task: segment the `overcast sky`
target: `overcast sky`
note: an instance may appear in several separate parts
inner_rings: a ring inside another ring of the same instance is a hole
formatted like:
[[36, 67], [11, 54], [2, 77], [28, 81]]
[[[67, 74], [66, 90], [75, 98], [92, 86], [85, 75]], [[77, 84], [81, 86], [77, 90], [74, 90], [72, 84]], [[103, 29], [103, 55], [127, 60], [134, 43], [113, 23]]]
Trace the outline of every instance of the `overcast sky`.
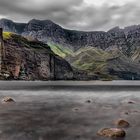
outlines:
[[34, 18], [37, 19], [49, 19], [62, 26], [66, 28], [72, 29], [83, 30], [107, 30], [115, 26], [119, 26], [122, 27], [135, 24], [140, 24], [140, 0], [0, 0], [0, 18], [6, 18], [11, 19], [18, 22], [26, 22]]

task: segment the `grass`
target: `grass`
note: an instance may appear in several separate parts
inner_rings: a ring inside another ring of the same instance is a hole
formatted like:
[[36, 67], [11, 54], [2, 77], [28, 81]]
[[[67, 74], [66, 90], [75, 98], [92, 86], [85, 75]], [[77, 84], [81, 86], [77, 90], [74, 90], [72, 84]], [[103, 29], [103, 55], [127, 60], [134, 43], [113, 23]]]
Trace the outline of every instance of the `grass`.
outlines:
[[72, 62], [72, 66], [81, 70], [85, 70], [89, 72], [90, 72], [101, 71], [99, 72], [104, 71], [104, 69], [107, 64], [106, 62], [102, 61], [96, 62], [98, 61], [86, 62], [82, 62], [78, 60], [76, 61], [73, 63]]
[[4, 39], [8, 39], [12, 37], [11, 36], [14, 34], [10, 32], [3, 32], [3, 37]]
[[93, 75], [94, 74], [98, 76], [100, 78], [98, 79], [105, 80], [110, 80], [112, 79], [112, 75], [111, 77], [106, 70], [108, 66], [108, 59], [114, 58], [114, 57], [111, 53], [103, 51], [103, 50], [91, 47], [85, 47], [87, 48], [83, 48], [79, 50], [73, 54], [73, 58], [71, 60], [71, 65], [76, 68], [80, 70], [84, 70], [85, 71], [89, 74]]
[[59, 45], [55, 45], [48, 43], [48, 44], [53, 52], [63, 58], [65, 58], [67, 56], [72, 54], [73, 52], [71, 49], [67, 48], [65, 48]]

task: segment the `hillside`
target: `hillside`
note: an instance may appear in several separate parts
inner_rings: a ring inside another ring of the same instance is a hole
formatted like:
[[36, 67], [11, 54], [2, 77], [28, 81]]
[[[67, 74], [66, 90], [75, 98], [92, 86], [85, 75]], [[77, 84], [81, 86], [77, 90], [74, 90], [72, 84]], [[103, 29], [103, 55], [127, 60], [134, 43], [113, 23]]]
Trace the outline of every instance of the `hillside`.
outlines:
[[137, 80], [140, 79], [140, 65], [137, 63], [133, 61], [129, 58], [127, 57], [118, 50], [103, 51], [103, 50], [92, 47], [86, 47], [88, 48], [81, 49], [74, 53], [73, 56], [71, 56], [67, 57], [68, 62], [74, 67], [80, 70], [86, 71], [86, 72], [91, 75], [95, 75], [99, 78], [98, 79], [104, 80], [119, 79], [131, 80], [133, 79]]

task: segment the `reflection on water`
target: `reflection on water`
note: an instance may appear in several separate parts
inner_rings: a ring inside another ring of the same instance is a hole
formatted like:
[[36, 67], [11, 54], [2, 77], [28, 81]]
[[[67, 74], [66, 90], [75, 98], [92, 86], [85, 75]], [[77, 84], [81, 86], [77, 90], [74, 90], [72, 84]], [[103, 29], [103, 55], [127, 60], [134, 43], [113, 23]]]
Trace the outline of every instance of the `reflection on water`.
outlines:
[[[105, 140], [108, 138], [103, 138], [96, 135], [96, 133], [100, 128], [109, 127], [114, 127], [114, 121], [122, 118], [128, 120], [131, 125], [129, 128], [125, 129], [127, 134], [125, 140], [139, 140], [140, 136], [139, 130], [140, 124], [140, 100], [139, 87], [137, 82], [133, 87], [127, 84], [124, 86], [118, 86], [118, 84], [105, 86], [99, 84], [95, 82], [85, 86], [84, 83], [78, 83], [74, 85], [70, 86], [70, 84], [62, 85], [57, 85], [44, 82], [0, 82], [0, 97], [1, 101], [4, 96], [10, 96], [16, 100], [16, 103], [8, 104], [4, 104], [0, 103], [0, 140]], [[128, 103], [133, 100], [133, 104]], [[90, 102], [86, 101], [90, 100]]]

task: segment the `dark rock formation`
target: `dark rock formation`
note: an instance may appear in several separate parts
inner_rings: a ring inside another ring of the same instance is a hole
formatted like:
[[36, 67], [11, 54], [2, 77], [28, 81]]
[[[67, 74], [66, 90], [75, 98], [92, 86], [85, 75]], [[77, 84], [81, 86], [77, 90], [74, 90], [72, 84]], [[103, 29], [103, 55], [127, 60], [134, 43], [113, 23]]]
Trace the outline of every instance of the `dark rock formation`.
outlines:
[[5, 69], [3, 70], [3, 74], [9, 74], [8, 79], [33, 80], [59, 80], [72, 79], [73, 77], [73, 72], [71, 67], [67, 61], [56, 55], [52, 52], [48, 45], [38, 41], [29, 41], [26, 39], [18, 35], [14, 34], [11, 34], [8, 36], [9, 38], [4, 39], [5, 57], [4, 63]]

